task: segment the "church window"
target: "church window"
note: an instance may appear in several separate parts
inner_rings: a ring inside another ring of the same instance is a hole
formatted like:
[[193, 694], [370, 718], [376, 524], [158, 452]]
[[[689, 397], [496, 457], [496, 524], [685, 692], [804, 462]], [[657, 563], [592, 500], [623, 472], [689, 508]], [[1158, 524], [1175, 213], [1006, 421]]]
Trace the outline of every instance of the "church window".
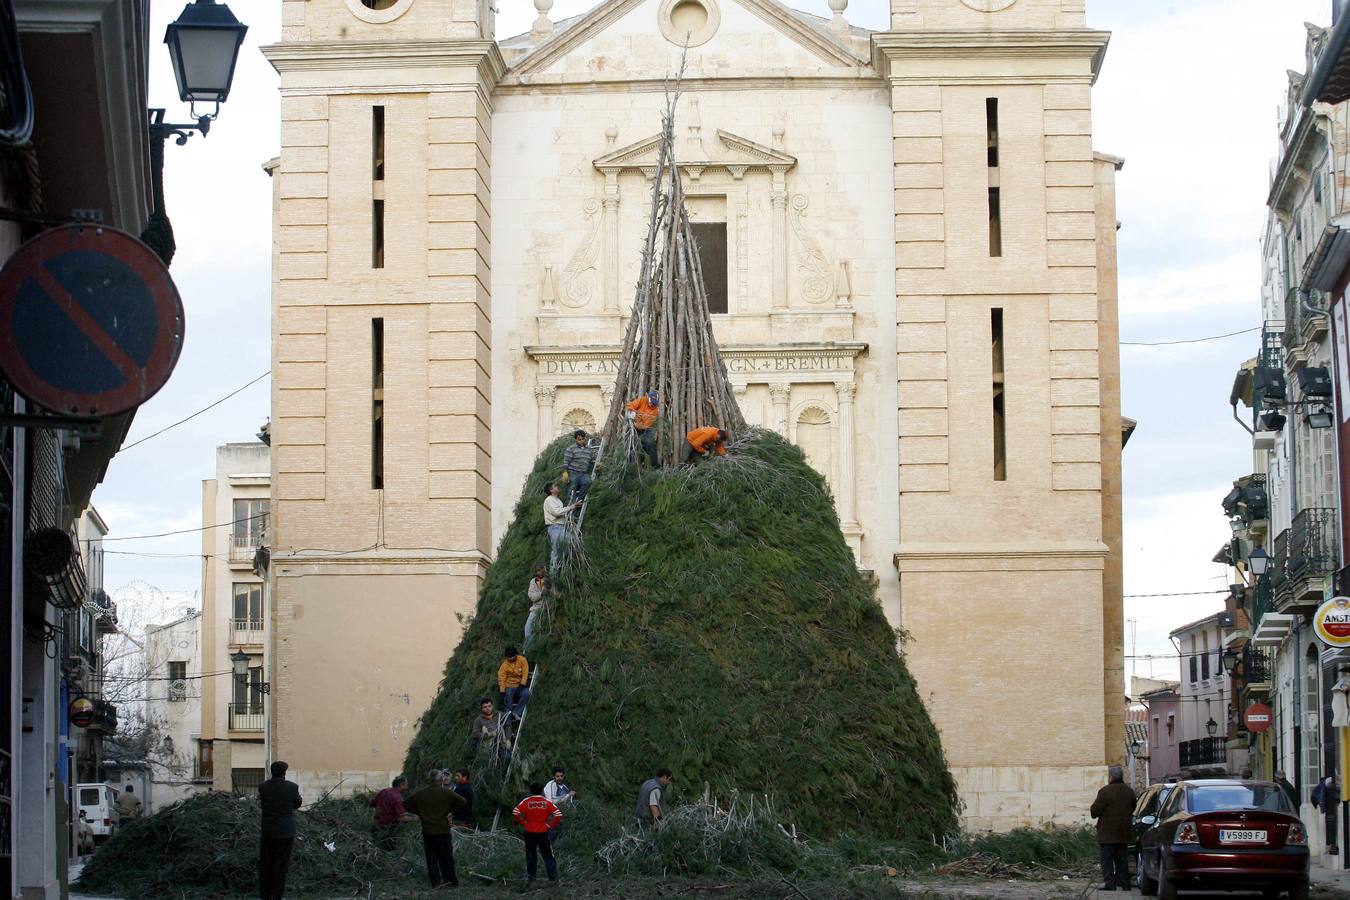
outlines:
[[570, 411], [563, 417], [559, 427], [558, 435], [571, 435], [578, 429], [586, 431], [588, 435], [593, 435], [596, 430], [596, 420], [587, 410], [577, 408]]
[[674, 45], [694, 47], [704, 44], [716, 33], [721, 18], [716, 0], [663, 0], [658, 15], [658, 23], [664, 37]]
[[391, 8], [397, 4], [398, 0], [362, 0], [363, 5], [368, 8], [374, 10], [383, 10]]
[[710, 314], [728, 313], [727, 234], [727, 226], [725, 222], [709, 222], [705, 223], [691, 223]]
[[383, 396], [384, 354], [384, 318], [372, 318], [372, 434], [371, 455], [372, 489], [383, 490], [384, 409]]
[[991, 311], [992, 396], [993, 464], [995, 481], [1007, 481], [1004, 389], [1005, 385], [1003, 339], [1003, 309], [994, 307]]
[[989, 215], [989, 256], [994, 257], [1002, 257], [1000, 173], [998, 98], [986, 98], [987, 161], [989, 172], [988, 205]]

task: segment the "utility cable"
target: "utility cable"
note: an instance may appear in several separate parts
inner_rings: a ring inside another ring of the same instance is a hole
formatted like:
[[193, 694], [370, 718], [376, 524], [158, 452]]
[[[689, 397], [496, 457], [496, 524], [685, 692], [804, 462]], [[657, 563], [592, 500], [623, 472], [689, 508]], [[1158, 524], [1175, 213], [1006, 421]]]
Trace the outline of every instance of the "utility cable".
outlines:
[[270, 513], [260, 513], [255, 515], [241, 518], [221, 523], [161, 533], [101, 538], [102, 542], [137, 540], [155, 538], [200, 532], [216, 528], [227, 527], [238, 523], [267, 518]]
[[1200, 343], [1219, 340], [1260, 331], [1263, 326], [1257, 326], [1224, 334], [1192, 339], [1149, 342], [1121, 341], [1120, 346], [1168, 346]]
[[1127, 599], [1136, 598], [1159, 598], [1189, 596], [1195, 596], [1217, 594], [1227, 594], [1231, 591], [1227, 589], [1215, 589], [1217, 590], [1162, 593], [1126, 594], [1122, 596]]
[[119, 454], [142, 444], [198, 416], [231, 398], [269, 375], [270, 369], [240, 387], [203, 408], [198, 410], [190, 415], [130, 444], [124, 445], [118, 450]]

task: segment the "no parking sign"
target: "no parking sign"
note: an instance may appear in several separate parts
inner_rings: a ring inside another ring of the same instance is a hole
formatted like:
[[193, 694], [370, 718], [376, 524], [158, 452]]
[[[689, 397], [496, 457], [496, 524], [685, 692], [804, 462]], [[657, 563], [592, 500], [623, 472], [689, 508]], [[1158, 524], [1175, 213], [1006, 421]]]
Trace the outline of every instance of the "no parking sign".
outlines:
[[184, 336], [184, 311], [179, 293], [161, 259], [137, 239], [123, 232], [98, 225], [70, 225], [47, 230], [20, 248], [0, 271], [0, 369], [19, 394], [50, 411], [83, 416], [111, 416], [143, 404], [166, 383], [178, 360]]

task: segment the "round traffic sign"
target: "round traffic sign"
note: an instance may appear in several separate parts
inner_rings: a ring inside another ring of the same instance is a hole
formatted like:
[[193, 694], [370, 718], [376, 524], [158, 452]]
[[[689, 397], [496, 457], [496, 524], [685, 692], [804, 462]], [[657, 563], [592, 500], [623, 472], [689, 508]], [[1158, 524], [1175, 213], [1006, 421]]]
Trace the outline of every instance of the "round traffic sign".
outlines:
[[165, 384], [178, 359], [184, 336], [184, 311], [178, 291], [162, 261], [139, 240], [119, 230], [97, 225], [70, 225], [47, 230], [21, 247], [0, 270], [0, 369], [20, 395], [49, 410], [74, 415], [107, 416], [125, 412], [145, 402]]
[[1261, 733], [1270, 729], [1272, 721], [1272, 712], [1269, 706], [1263, 703], [1257, 702], [1248, 706], [1243, 715], [1243, 721], [1247, 731], [1255, 733]]

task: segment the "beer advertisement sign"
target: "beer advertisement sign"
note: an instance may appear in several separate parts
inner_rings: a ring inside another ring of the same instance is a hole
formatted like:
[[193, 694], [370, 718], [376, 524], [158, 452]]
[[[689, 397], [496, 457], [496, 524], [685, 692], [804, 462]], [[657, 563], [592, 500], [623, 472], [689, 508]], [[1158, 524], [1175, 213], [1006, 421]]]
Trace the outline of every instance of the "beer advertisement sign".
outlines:
[[1318, 609], [1313, 618], [1313, 626], [1318, 638], [1326, 645], [1333, 648], [1343, 648], [1350, 647], [1350, 598], [1338, 596], [1324, 602]]

